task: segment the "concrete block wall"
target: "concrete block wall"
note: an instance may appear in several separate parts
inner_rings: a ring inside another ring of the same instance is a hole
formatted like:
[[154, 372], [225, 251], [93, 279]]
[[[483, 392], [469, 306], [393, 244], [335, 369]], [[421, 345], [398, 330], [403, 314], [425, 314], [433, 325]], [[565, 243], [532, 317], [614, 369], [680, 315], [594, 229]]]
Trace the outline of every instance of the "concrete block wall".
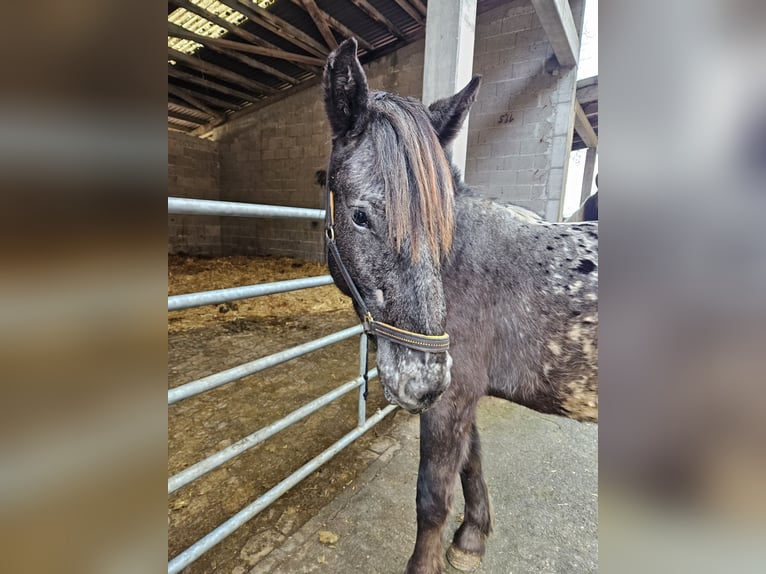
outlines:
[[[331, 137], [325, 114], [320, 84], [316, 84], [237, 121], [224, 125], [212, 135], [220, 145], [221, 169], [221, 199], [231, 201], [240, 201], [315, 208], [324, 208], [324, 192], [315, 182], [315, 171], [325, 167], [330, 153]], [[286, 219], [259, 219], [223, 218], [221, 239], [224, 253], [294, 256], [324, 262], [323, 223]], [[423, 41], [417, 42], [366, 66], [371, 87], [419, 97], [422, 89]]]
[[[573, 109], [576, 84], [576, 69], [562, 70], [556, 66], [551, 45], [529, 0], [517, 0], [480, 15], [477, 22], [473, 72], [483, 75], [481, 90], [470, 115], [465, 180], [478, 192], [493, 199], [523, 206], [554, 222], [559, 219], [574, 122]], [[584, 4], [582, 0], [572, 0], [571, 5], [575, 19], [581, 30]]]
[[[168, 196], [220, 200], [220, 177], [219, 144], [213, 141], [201, 139], [178, 132], [168, 131]], [[219, 217], [206, 216], [168, 215], [168, 253], [173, 254], [179, 253], [216, 256], [221, 254], [221, 222]]]
[[[315, 88], [302, 91], [260, 111], [238, 124], [227, 126], [227, 132], [219, 142], [221, 158], [221, 193], [224, 200], [313, 208], [321, 206], [321, 189], [314, 182], [314, 172], [324, 165], [329, 144], [329, 136], [321, 125], [323, 110]], [[322, 222], [288, 219], [223, 218], [222, 245], [225, 253], [297, 256], [312, 260], [320, 260], [322, 255]]]

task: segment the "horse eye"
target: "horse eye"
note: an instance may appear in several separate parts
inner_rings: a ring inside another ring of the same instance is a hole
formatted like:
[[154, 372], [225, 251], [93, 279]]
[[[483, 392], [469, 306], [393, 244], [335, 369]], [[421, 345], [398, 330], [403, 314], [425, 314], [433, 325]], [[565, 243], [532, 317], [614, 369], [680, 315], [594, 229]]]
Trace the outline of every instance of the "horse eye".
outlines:
[[369, 223], [366, 213], [362, 210], [356, 209], [352, 216], [353, 222], [357, 225], [361, 227], [368, 227]]

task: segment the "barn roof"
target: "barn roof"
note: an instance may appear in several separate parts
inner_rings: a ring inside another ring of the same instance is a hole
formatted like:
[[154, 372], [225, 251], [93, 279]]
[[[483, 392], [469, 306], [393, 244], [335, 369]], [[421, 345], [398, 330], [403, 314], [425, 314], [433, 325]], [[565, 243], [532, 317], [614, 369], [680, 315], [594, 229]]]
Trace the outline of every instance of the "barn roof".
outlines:
[[168, 120], [169, 128], [199, 134], [226, 121], [239, 112], [254, 109], [319, 76], [325, 60], [330, 51], [347, 37], [354, 36], [359, 40], [361, 61], [368, 62], [424, 36], [426, 2], [418, 0], [171, 0], [168, 5]]
[[[327, 54], [345, 39], [354, 35], [359, 42], [360, 60], [365, 64], [425, 36], [426, 0], [170, 0], [168, 4], [168, 125], [170, 129], [202, 136], [215, 127], [290, 94], [297, 88], [315, 83], [320, 76]], [[597, 77], [578, 82], [577, 94], [584, 113], [597, 131]], [[508, 0], [478, 0], [478, 13], [503, 5]], [[578, 131], [574, 137], [572, 149], [587, 147]]]

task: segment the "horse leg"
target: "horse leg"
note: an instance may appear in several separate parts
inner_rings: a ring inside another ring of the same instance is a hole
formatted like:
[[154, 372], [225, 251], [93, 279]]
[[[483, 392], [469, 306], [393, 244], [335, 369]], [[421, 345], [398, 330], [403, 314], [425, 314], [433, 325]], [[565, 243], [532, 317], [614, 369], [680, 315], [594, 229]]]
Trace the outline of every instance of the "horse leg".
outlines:
[[472, 571], [478, 567], [485, 551], [485, 540], [492, 530], [492, 513], [487, 487], [482, 475], [481, 452], [479, 433], [474, 420], [471, 427], [470, 446], [467, 459], [461, 470], [460, 475], [465, 502], [464, 521], [454, 535], [452, 544], [448, 550], [447, 557], [451, 565], [460, 571]]
[[[456, 409], [448, 397], [443, 397], [435, 406], [421, 415], [420, 424], [420, 461], [417, 484], [417, 537], [414, 551], [407, 565], [406, 574], [440, 574], [444, 566], [443, 532], [448, 516], [454, 492], [455, 482], [468, 450], [470, 439], [470, 418], [463, 409]], [[462, 415], [458, 414], [457, 410], [463, 410]]]

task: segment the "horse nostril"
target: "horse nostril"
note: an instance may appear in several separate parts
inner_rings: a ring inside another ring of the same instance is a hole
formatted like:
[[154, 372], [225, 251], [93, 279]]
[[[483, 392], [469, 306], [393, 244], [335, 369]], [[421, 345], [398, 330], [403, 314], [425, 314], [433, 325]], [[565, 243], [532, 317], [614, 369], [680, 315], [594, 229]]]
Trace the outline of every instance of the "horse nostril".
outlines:
[[434, 402], [439, 395], [436, 391], [426, 391], [422, 393], [417, 397], [418, 402], [422, 404], [430, 404]]

